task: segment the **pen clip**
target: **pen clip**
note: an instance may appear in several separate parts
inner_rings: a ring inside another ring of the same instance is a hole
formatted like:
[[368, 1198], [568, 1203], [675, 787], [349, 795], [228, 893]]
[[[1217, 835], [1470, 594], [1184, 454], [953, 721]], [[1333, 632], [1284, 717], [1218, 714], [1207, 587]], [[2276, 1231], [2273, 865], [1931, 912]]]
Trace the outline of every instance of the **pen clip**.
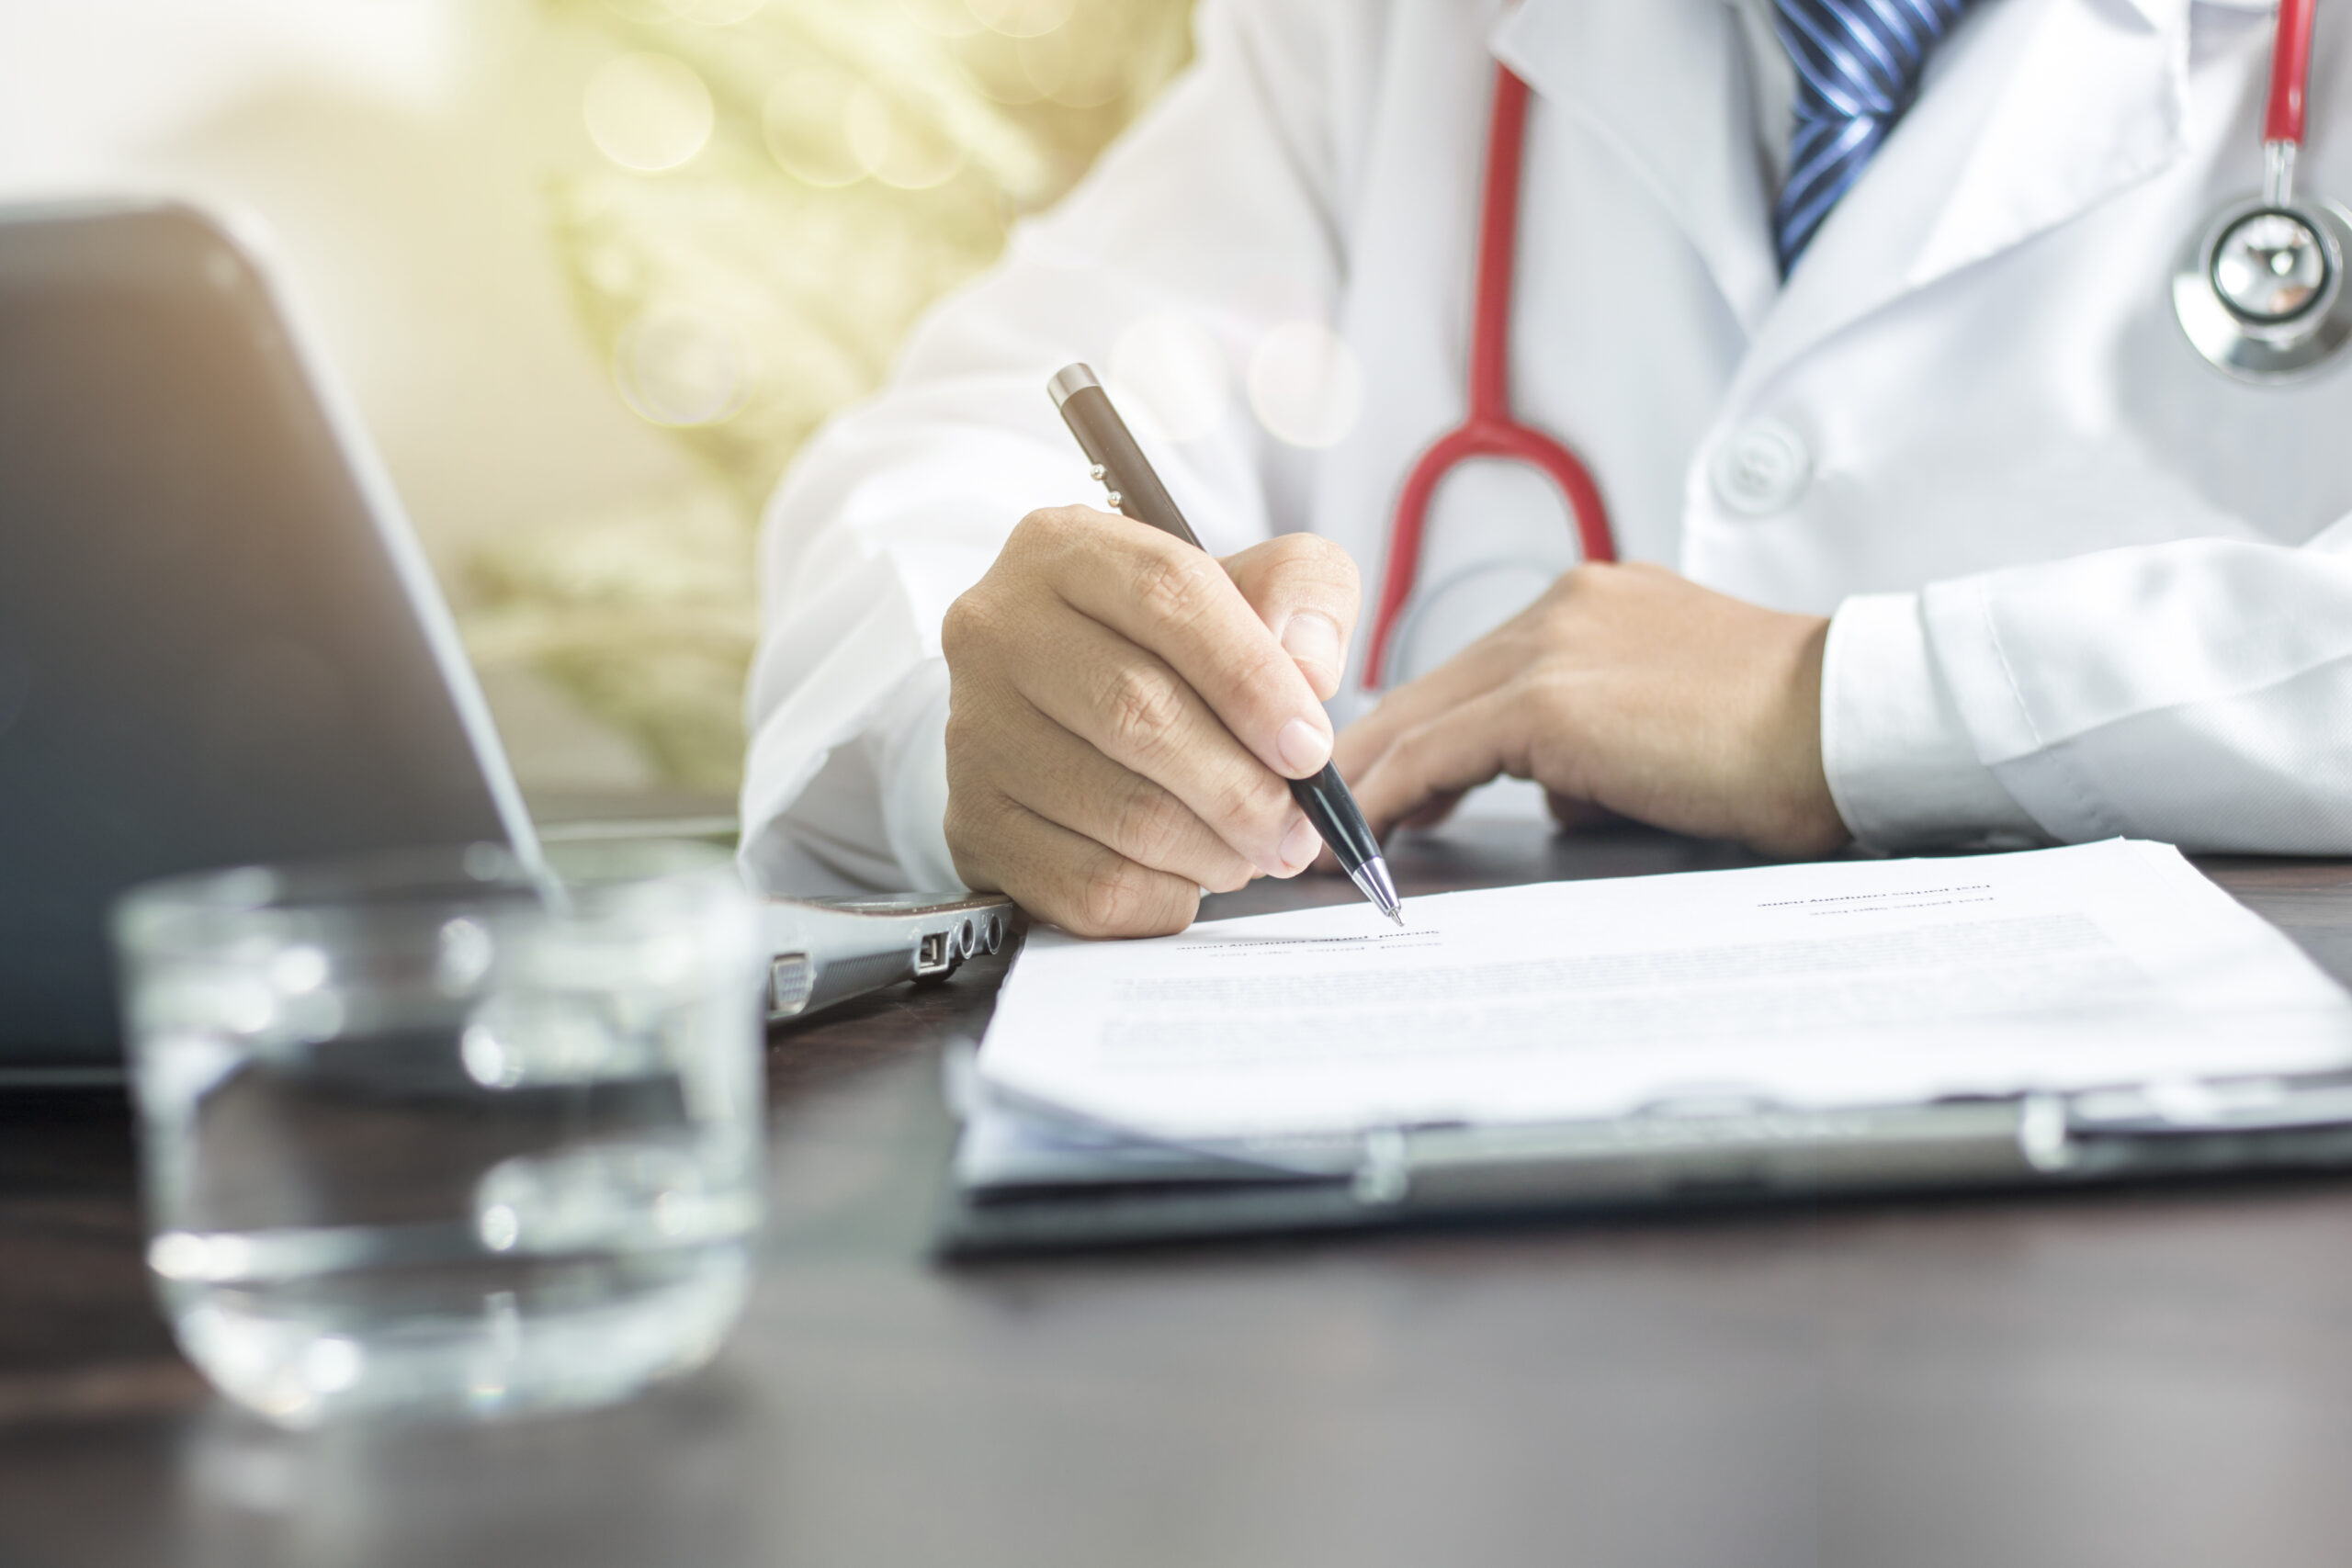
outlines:
[[1109, 508], [1201, 548], [1201, 543], [1091, 369], [1080, 362], [1066, 367], [1048, 382], [1048, 393], [1090, 464], [1090, 474], [1106, 487]]

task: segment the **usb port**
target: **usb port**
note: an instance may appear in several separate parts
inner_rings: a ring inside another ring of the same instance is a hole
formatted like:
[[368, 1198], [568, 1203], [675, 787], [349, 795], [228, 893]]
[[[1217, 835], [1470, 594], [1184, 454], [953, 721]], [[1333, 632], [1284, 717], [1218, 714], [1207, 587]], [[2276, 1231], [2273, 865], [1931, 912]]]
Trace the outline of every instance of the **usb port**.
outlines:
[[915, 970], [916, 976], [921, 977], [944, 973], [950, 968], [952, 950], [948, 933], [927, 933], [920, 938]]
[[771, 1021], [795, 1017], [805, 1009], [814, 991], [815, 971], [808, 953], [797, 952], [776, 954], [772, 961], [768, 1014]]

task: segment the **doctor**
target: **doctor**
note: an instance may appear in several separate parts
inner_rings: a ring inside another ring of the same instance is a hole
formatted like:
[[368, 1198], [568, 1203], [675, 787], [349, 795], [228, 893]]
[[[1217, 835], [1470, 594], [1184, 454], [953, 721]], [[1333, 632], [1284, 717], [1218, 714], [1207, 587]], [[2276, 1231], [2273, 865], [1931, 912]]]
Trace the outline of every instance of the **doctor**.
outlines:
[[[2217, 369], [2175, 319], [2173, 276], [2216, 212], [2261, 187], [2272, 9], [2238, 0], [1204, 0], [1196, 65], [1057, 210], [1019, 231], [1002, 265], [924, 322], [889, 389], [818, 438], [774, 502], [762, 561], [770, 626], [752, 677], [743, 857], [770, 887], [993, 886], [1076, 931], [1135, 935], [1181, 929], [1204, 889], [1302, 870], [1317, 847], [1281, 784], [1336, 756], [1376, 828], [1434, 818], [1488, 779], [1532, 780], [1569, 820], [1596, 807], [1787, 853], [2148, 836], [2199, 849], [2352, 854], [2352, 355], [2261, 384]], [[1580, 528], [1553, 479], [1521, 462], [1472, 461], [1437, 484], [1417, 548], [1393, 547], [1407, 475], [1468, 409], [1482, 193], [1510, 78], [1528, 86], [1506, 352], [1510, 412], [1577, 453], [1606, 526]], [[1100, 501], [1042, 389], [1056, 367], [1080, 357], [1105, 367], [1172, 488], [1224, 567], [1080, 502]], [[2352, 195], [2352, 11], [2324, 11], [2296, 190], [2307, 203]]]

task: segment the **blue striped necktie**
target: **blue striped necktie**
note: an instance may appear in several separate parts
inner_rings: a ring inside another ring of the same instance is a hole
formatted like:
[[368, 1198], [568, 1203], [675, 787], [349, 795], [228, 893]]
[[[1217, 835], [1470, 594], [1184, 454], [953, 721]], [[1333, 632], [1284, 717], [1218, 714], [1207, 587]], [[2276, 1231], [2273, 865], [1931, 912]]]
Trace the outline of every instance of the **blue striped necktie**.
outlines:
[[1968, 0], [1774, 0], [1778, 30], [1795, 68], [1794, 121], [1787, 178], [1774, 208], [1774, 238], [1782, 275], [1786, 277], [1828, 214], [1847, 192], [1915, 98], [1927, 56], [1958, 17]]

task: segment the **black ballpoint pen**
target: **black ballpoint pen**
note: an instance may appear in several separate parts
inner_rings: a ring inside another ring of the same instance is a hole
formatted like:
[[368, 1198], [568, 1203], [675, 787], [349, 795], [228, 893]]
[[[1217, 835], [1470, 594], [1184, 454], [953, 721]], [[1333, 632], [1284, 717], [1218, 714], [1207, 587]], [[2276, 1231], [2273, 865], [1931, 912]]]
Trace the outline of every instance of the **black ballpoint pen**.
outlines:
[[[1112, 505], [1125, 515], [1204, 548], [1089, 367], [1074, 363], [1053, 376], [1048, 389], [1057, 407], [1092, 466], [1092, 476], [1106, 486]], [[1329, 762], [1309, 779], [1288, 781], [1291, 793], [1355, 886], [1379, 909], [1402, 927], [1401, 904], [1377, 841], [1334, 763]]]

